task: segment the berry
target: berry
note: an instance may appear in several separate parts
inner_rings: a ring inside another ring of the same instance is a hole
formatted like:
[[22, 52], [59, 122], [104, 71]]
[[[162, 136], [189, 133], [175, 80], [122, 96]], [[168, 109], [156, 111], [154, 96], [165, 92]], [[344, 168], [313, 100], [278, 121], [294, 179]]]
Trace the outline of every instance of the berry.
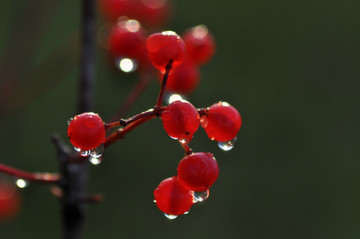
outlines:
[[123, 58], [129, 58], [133, 60], [136, 60], [139, 64], [143, 65], [147, 63], [147, 59], [145, 45], [145, 35], [141, 27], [140, 23], [136, 20], [123, 20], [114, 26], [109, 37], [108, 43], [109, 45], [109, 49], [112, 55], [116, 58], [120, 57]]
[[105, 142], [105, 127], [103, 122], [99, 115], [91, 112], [86, 112], [88, 113], [83, 113], [74, 117], [69, 124], [67, 133], [70, 141], [74, 147], [83, 150], [88, 150], [96, 148]]
[[216, 180], [219, 174], [219, 168], [216, 160], [211, 153], [206, 153], [200, 152], [198, 153], [194, 153], [187, 156], [182, 159], [179, 164], [177, 170], [177, 177], [180, 183], [191, 190], [198, 192], [206, 191]]
[[135, 5], [133, 0], [98, 0], [99, 6], [104, 16], [110, 21], [116, 22], [119, 17], [124, 16], [133, 17], [135, 9]]
[[19, 211], [21, 202], [20, 201], [20, 196], [14, 185], [6, 182], [0, 182], [0, 220], [5, 220], [10, 219], [16, 215]]
[[171, 75], [169, 75], [166, 88], [169, 91], [182, 94], [190, 94], [197, 86], [199, 82], [200, 78], [200, 74], [198, 68], [194, 65], [188, 62], [189, 61], [184, 61], [179, 67], [175, 69]]
[[203, 64], [209, 61], [213, 55], [215, 51], [215, 44], [213, 36], [209, 33], [207, 28], [203, 24], [198, 26], [194, 27], [189, 30], [184, 34], [183, 38], [186, 45], [188, 59], [195, 64]]
[[193, 204], [194, 198], [193, 191], [188, 190], [180, 184], [175, 176], [166, 179], [162, 181], [159, 185], [154, 191], [154, 199], [158, 208], [163, 212], [169, 215], [181, 215], [190, 210], [190, 209]]
[[195, 108], [192, 104], [186, 101], [179, 100], [173, 102], [166, 108], [162, 114], [162, 120], [163, 126], [165, 130], [170, 137], [174, 138], [188, 142], [192, 139], [193, 135], [197, 130], [200, 124], [200, 118], [199, 114]]
[[101, 10], [103, 14], [109, 21], [116, 22], [119, 17], [125, 16], [139, 20], [145, 24], [152, 26], [158, 26], [165, 23], [169, 16], [171, 12], [171, 5], [170, 0], [99, 0], [99, 5]]
[[157, 68], [163, 73], [165, 73], [165, 66], [172, 60], [172, 67], [174, 68], [180, 65], [184, 59], [185, 53], [185, 45], [183, 41], [175, 32], [171, 31], [165, 31], [161, 33], [155, 33], [149, 36], [146, 41], [146, 45], [149, 58], [152, 64]]
[[238, 111], [232, 106], [225, 102], [219, 102], [209, 107], [208, 111], [206, 115], [201, 117], [201, 125], [205, 130], [208, 136], [211, 140], [215, 140], [221, 142], [226, 142], [231, 140], [235, 138], [241, 126], [242, 122], [241, 117]]
[[138, 4], [136, 9], [137, 9], [135, 18], [138, 19], [145, 24], [151, 26], [159, 26], [165, 23], [169, 17], [171, 12], [171, 1], [169, 0], [137, 0]]

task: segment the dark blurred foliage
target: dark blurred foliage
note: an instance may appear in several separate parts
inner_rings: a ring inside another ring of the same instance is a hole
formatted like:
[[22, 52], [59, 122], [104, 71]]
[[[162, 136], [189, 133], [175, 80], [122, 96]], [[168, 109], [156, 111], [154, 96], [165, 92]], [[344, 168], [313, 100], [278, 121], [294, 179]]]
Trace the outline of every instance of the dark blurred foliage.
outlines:
[[[139, 127], [123, 141], [106, 149], [104, 163], [91, 169], [90, 192], [99, 192], [105, 195], [104, 203], [89, 206], [84, 238], [193, 238], [300, 239], [323, 238], [346, 239], [359, 238], [360, 204], [359, 182], [360, 153], [359, 94], [360, 82], [360, 2], [356, 0], [330, 1], [319, 0], [309, 1], [177, 0], [175, 6], [174, 15], [167, 28], [179, 32], [198, 24], [206, 24], [217, 40], [217, 51], [213, 60], [202, 68], [202, 81], [190, 100], [197, 107], [208, 106], [219, 100], [227, 101], [239, 109], [244, 121], [236, 147], [230, 152], [223, 152], [199, 130], [190, 146], [196, 151], [213, 152], [219, 162], [220, 177], [211, 190], [209, 199], [201, 205], [195, 205], [189, 214], [172, 221], [167, 220], [154, 205], [152, 192], [161, 180], [175, 174], [177, 165], [183, 154], [181, 147], [167, 136], [158, 119]], [[75, 113], [79, 54], [79, 1], [29, 0], [6, 0], [0, 2], [0, 98], [1, 162], [32, 171], [58, 171], [54, 150], [48, 139], [56, 131], [66, 140], [66, 121]], [[59, 205], [46, 186], [32, 184], [22, 191], [23, 203], [22, 210], [17, 219], [0, 224], [1, 239], [30, 238], [61, 238]], [[109, 64], [104, 51], [99, 47], [97, 53], [96, 111], [108, 120], [135, 83], [137, 75], [117, 73]], [[128, 116], [152, 107], [156, 99], [158, 84], [154, 81], [132, 109]], [[99, 29], [102, 24], [99, 16]]]

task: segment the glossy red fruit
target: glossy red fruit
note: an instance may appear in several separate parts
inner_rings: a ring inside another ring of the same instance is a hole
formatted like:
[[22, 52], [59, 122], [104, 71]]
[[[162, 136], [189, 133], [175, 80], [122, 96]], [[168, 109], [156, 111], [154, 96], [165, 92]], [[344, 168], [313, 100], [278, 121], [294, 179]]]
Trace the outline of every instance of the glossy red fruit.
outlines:
[[15, 186], [7, 182], [0, 182], [0, 220], [7, 220], [12, 218], [17, 215], [20, 209], [20, 208], [21, 203], [20, 196]]
[[98, 0], [99, 8], [100, 6], [101, 11], [106, 18], [110, 21], [116, 22], [119, 17], [124, 16], [131, 17], [132, 19], [134, 15], [136, 10], [136, 5], [133, 0]]
[[149, 59], [150, 59], [151, 63], [163, 73], [165, 73], [165, 66], [172, 60], [172, 67], [174, 68], [180, 65], [184, 59], [185, 53], [185, 45], [183, 41], [175, 32], [171, 31], [165, 31], [161, 33], [155, 33], [149, 36], [146, 41], [146, 45]]
[[181, 215], [190, 210], [190, 209], [193, 204], [194, 199], [193, 192], [187, 189], [180, 184], [175, 176], [166, 179], [162, 181], [159, 185], [154, 191], [154, 199], [158, 208], [163, 212], [169, 215]]
[[67, 133], [70, 141], [74, 147], [83, 150], [88, 150], [96, 148], [105, 142], [105, 127], [103, 122], [99, 115], [91, 112], [86, 112], [88, 113], [83, 113], [74, 117], [69, 124]]
[[145, 42], [146, 38], [145, 34], [141, 27], [140, 23], [136, 20], [130, 19], [125, 20], [121, 21], [114, 26], [109, 36], [108, 45], [109, 43], [109, 49], [114, 58], [129, 58], [133, 60], [142, 65], [148, 62], [146, 52]]
[[169, 0], [136, 0], [137, 4], [137, 9], [135, 18], [140, 20], [143, 24], [145, 24], [149, 26], [160, 26], [166, 23], [168, 19], [171, 14], [171, 1]]
[[186, 45], [187, 52], [187, 56], [190, 61], [197, 65], [206, 63], [211, 59], [215, 51], [215, 42], [213, 37], [206, 27], [206, 26], [201, 25], [194, 27], [184, 33], [183, 38]]
[[200, 74], [198, 69], [195, 65], [188, 62], [189, 61], [184, 61], [180, 66], [175, 69], [174, 69], [173, 73], [169, 75], [166, 88], [167, 90], [175, 93], [184, 94], [189, 94], [193, 92], [196, 88], [199, 82], [200, 78]]
[[241, 117], [238, 111], [232, 106], [225, 102], [219, 102], [209, 107], [207, 114], [201, 117], [201, 124], [210, 139], [221, 142], [226, 142], [231, 140], [235, 138], [241, 126], [242, 122]]
[[197, 130], [200, 124], [200, 118], [199, 114], [195, 108], [192, 104], [186, 101], [179, 100], [173, 102], [166, 108], [162, 114], [162, 120], [163, 126], [165, 130], [170, 137], [188, 142], [192, 139], [193, 135]]
[[219, 173], [219, 168], [216, 160], [213, 156], [213, 154], [209, 153], [200, 152], [198, 153], [194, 153], [187, 156], [183, 158], [180, 162], [178, 166], [177, 171], [178, 172], [177, 177], [180, 183], [191, 190], [198, 192], [206, 191], [215, 182], [218, 177]]

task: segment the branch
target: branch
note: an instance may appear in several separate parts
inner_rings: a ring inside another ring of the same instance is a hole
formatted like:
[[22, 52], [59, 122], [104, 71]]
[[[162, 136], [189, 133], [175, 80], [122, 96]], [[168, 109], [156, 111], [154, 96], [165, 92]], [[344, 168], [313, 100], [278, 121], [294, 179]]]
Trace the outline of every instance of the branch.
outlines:
[[0, 172], [19, 178], [24, 179], [28, 181], [40, 183], [45, 183], [56, 184], [60, 182], [61, 178], [58, 174], [44, 173], [33, 173], [21, 170], [2, 164], [0, 164]]
[[[62, 161], [62, 172], [64, 179], [64, 183], [61, 188], [63, 192], [63, 196], [61, 200], [63, 211], [63, 239], [80, 239], [83, 231], [86, 211], [84, 202], [77, 200], [87, 195], [86, 191], [89, 175], [89, 163], [86, 159], [82, 163], [74, 164], [69, 163], [72, 154], [68, 154], [68, 160]], [[95, 75], [94, 70], [95, 28], [95, 0], [82, 0], [82, 24], [81, 28], [82, 32], [81, 53], [81, 70], [79, 80], [79, 95], [77, 112], [79, 113], [91, 111], [93, 104], [94, 82]]]

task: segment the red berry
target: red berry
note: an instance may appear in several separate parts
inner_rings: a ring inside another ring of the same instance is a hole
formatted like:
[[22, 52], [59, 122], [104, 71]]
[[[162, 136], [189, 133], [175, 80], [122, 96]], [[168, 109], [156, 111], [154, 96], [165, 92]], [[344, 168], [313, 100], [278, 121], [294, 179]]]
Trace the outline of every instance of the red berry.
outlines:
[[137, 9], [135, 18], [138, 19], [145, 24], [151, 26], [159, 26], [165, 23], [169, 17], [171, 12], [170, 0], [137, 0], [138, 4], [136, 9]]
[[231, 140], [235, 138], [241, 126], [242, 122], [241, 117], [238, 111], [232, 106], [225, 102], [219, 102], [209, 107], [208, 111], [206, 115], [201, 117], [201, 125], [205, 130], [208, 136], [211, 140], [215, 140], [221, 142], [226, 142]]
[[180, 184], [175, 176], [166, 179], [162, 181], [159, 185], [154, 191], [154, 199], [158, 208], [163, 212], [169, 215], [181, 215], [190, 210], [190, 209], [193, 204], [194, 199], [193, 192], [187, 189]]
[[219, 168], [216, 160], [211, 153], [206, 153], [201, 152], [197, 153], [194, 153], [187, 156], [182, 159], [179, 164], [177, 170], [178, 174], [177, 175], [179, 182], [191, 190], [198, 192], [206, 191], [216, 180], [219, 174]]
[[180, 140], [184, 140], [188, 142], [192, 139], [193, 135], [197, 130], [199, 126], [200, 122], [200, 118], [199, 114], [195, 108], [192, 104], [186, 101], [178, 101], [173, 102], [166, 108], [162, 114], [162, 120], [163, 126], [165, 130], [169, 136]]
[[88, 150], [93, 149], [99, 146], [105, 142], [105, 127], [103, 122], [99, 115], [91, 112], [83, 113], [74, 117], [69, 124], [67, 133], [70, 141], [74, 147], [83, 150]]
[[149, 36], [146, 41], [146, 45], [149, 58], [153, 65], [159, 69], [163, 73], [165, 73], [165, 67], [171, 60], [173, 68], [179, 66], [182, 62], [184, 58], [185, 54], [185, 45], [183, 41], [175, 32], [171, 31], [165, 31], [161, 33], [155, 33]]
[[182, 94], [190, 94], [197, 86], [199, 82], [200, 78], [200, 74], [198, 68], [194, 65], [190, 63], [186, 60], [185, 62], [175, 69], [174, 69], [173, 73], [169, 75], [166, 88], [169, 91]]
[[139, 64], [144, 65], [147, 61], [146, 51], [145, 44], [145, 35], [141, 27], [140, 23], [136, 20], [123, 20], [114, 26], [109, 37], [108, 43], [109, 45], [109, 49], [111, 53], [114, 57], [129, 58], [133, 60], [136, 60]]
[[15, 186], [9, 183], [5, 182], [0, 182], [0, 220], [5, 220], [10, 219], [16, 215], [19, 211], [21, 202], [20, 201], [20, 196]]
[[198, 26], [194, 27], [187, 31], [184, 35], [184, 41], [186, 45], [188, 59], [195, 64], [203, 64], [209, 61], [213, 55], [215, 51], [215, 44], [213, 36], [209, 33], [207, 28], [203, 24]]
[[134, 0], [98, 0], [99, 6], [104, 16], [109, 20], [115, 22], [119, 17], [124, 16], [133, 17], [136, 5], [134, 4]]

